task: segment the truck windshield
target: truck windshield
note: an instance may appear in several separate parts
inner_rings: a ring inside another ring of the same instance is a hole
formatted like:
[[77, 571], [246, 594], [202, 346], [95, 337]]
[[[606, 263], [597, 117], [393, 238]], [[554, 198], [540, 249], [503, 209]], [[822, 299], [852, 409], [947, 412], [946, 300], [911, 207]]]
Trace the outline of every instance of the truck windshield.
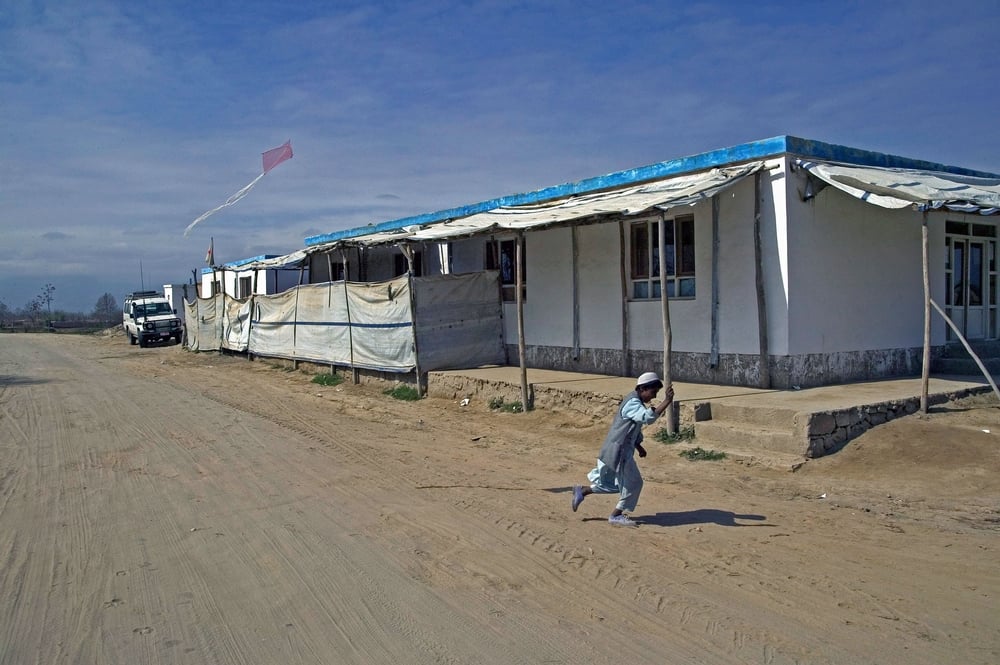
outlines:
[[170, 307], [167, 303], [148, 303], [146, 304], [140, 304], [136, 305], [136, 314], [139, 316], [150, 316], [173, 313]]

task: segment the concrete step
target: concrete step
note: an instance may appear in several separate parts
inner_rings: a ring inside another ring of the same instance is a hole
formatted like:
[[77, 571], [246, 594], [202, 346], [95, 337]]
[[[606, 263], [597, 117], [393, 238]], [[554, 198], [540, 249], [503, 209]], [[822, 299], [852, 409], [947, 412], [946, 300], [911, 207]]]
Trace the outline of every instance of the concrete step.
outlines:
[[798, 411], [793, 409], [766, 405], [759, 402], [752, 404], [746, 404], [719, 401], [711, 403], [710, 410], [710, 420], [713, 421], [764, 427], [771, 429], [793, 431], [798, 425]]
[[706, 449], [713, 448], [724, 452], [740, 450], [758, 451], [762, 454], [781, 454], [805, 457], [809, 445], [804, 432], [790, 428], [754, 424], [729, 420], [714, 419], [694, 423], [694, 444]]

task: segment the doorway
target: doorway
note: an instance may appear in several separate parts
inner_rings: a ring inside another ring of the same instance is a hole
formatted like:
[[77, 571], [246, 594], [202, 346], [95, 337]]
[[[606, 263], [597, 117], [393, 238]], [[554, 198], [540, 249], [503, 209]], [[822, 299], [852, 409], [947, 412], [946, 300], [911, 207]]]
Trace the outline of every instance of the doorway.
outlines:
[[[947, 222], [945, 276], [946, 280], [945, 311], [967, 340], [995, 339], [997, 335], [996, 319], [998, 283], [996, 254], [997, 248], [996, 227], [990, 225]], [[953, 341], [957, 338], [951, 328], [947, 327], [947, 341]]]

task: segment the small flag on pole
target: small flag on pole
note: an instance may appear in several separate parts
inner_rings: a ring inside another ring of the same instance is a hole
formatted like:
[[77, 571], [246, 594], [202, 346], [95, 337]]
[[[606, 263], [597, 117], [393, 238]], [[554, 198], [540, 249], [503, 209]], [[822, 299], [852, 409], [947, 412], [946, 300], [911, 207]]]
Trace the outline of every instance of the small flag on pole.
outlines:
[[183, 234], [186, 238], [193, 227], [208, 217], [222, 209], [233, 205], [243, 198], [264, 175], [281, 163], [289, 159], [293, 156], [291, 144], [289, 139], [285, 144], [262, 153], [262, 171], [254, 180], [232, 195], [222, 204], [204, 213], [187, 226]]
[[210, 266], [214, 266], [214, 237], [210, 240], [210, 245], [207, 252], [205, 259], [206, 264]]

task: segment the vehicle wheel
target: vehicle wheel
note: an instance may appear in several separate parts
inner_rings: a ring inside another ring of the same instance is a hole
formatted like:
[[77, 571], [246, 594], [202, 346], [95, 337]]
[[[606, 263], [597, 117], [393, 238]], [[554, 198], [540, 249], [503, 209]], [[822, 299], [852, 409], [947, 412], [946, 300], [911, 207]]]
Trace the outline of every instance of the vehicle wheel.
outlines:
[[130, 345], [135, 345], [137, 344], [137, 340], [135, 336], [130, 333], [128, 333], [128, 337]]
[[149, 345], [148, 344], [144, 337], [140, 336], [139, 336], [138, 340], [138, 344], [140, 348], [145, 348]]

